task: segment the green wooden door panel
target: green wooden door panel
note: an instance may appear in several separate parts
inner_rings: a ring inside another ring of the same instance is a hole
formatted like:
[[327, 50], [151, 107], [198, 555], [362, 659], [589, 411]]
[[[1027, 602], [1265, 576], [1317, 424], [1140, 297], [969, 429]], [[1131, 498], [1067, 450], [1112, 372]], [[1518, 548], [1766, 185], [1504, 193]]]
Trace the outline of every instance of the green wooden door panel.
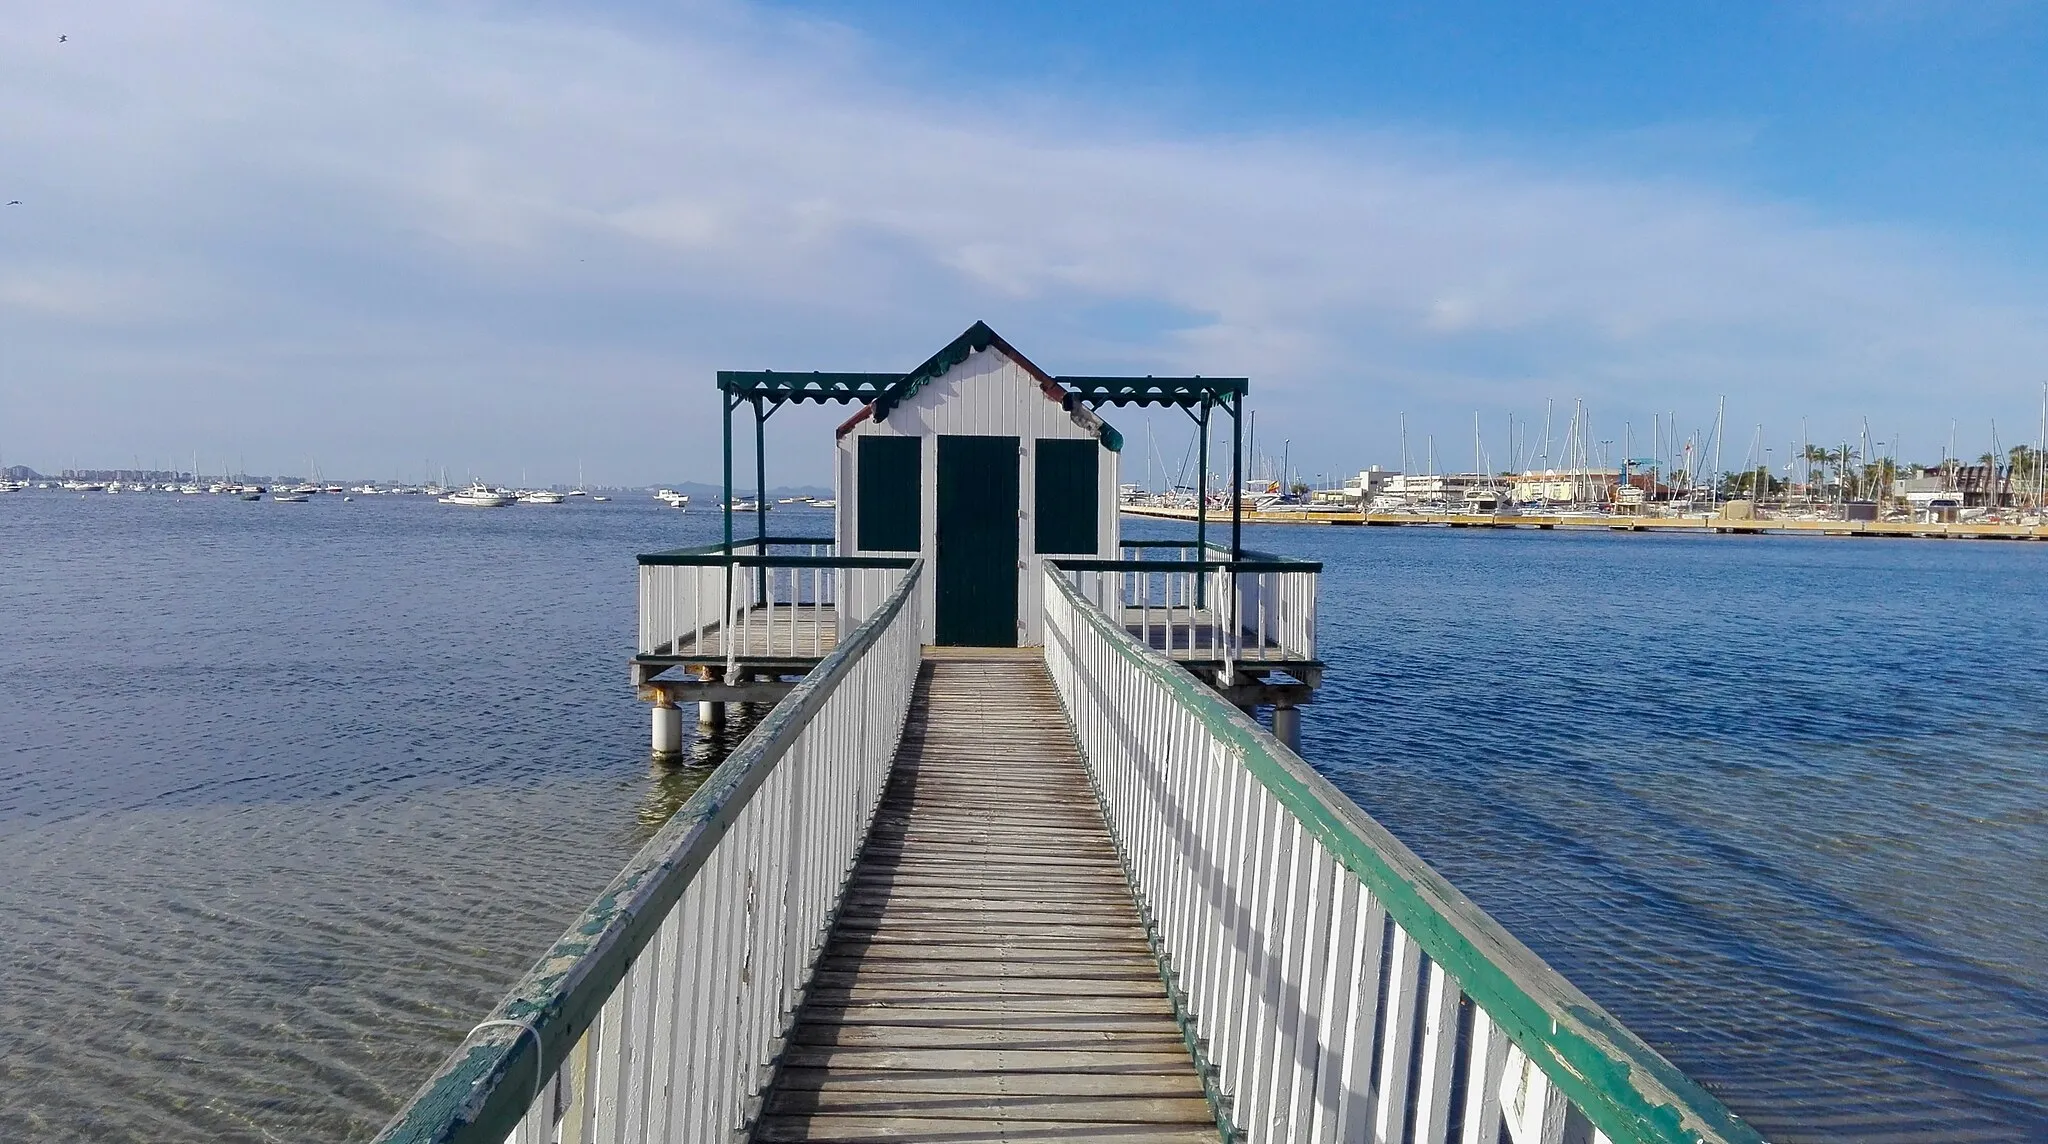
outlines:
[[1095, 440], [1040, 439], [1035, 442], [1035, 551], [1045, 554], [1096, 554], [1098, 550], [1098, 500], [1099, 446]]
[[857, 439], [857, 549], [868, 551], [917, 551], [921, 549], [921, 439], [916, 437], [862, 436]]
[[1017, 642], [1020, 480], [1019, 437], [941, 435], [937, 447], [937, 545], [935, 637], [938, 644], [953, 646], [1015, 646]]

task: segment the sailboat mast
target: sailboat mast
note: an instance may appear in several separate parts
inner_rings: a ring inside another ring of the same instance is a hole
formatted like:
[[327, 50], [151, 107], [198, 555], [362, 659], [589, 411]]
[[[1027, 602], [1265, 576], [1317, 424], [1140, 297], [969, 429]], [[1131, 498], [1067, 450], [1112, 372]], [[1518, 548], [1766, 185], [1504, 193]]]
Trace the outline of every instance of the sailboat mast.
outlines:
[[1715, 446], [1713, 466], [1714, 489], [1712, 499], [1712, 503], [1718, 506], [1720, 502], [1718, 486], [1722, 462], [1722, 441], [1725, 410], [1725, 394], [1717, 401], [1717, 414], [1714, 433], [1714, 442]]

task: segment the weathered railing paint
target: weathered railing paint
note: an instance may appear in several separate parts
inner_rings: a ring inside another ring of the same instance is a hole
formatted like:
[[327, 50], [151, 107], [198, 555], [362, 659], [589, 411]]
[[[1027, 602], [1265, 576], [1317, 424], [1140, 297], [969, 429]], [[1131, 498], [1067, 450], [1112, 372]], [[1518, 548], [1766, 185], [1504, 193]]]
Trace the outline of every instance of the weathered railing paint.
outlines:
[[774, 656], [777, 637], [786, 639], [790, 655], [820, 657], [831, 647], [824, 621], [829, 611], [837, 632], [856, 629], [893, 590], [910, 563], [909, 558], [836, 557], [830, 538], [770, 538], [639, 555], [639, 655], [678, 655], [681, 648], [705, 648], [711, 636], [728, 667], [744, 659]]
[[1591, 1138], [1635, 1142], [1759, 1141], [1753, 1130], [1546, 965], [1294, 754], [1176, 665], [1136, 641], [1049, 566], [1045, 591], [1045, 657], [1070, 717], [1175, 1000], [1234, 1130], [1253, 1144], [1364, 1140], [1544, 1144]]
[[378, 1138], [408, 1144], [584, 1144], [629, 1140], [709, 1141], [744, 1130], [827, 936], [883, 788], [918, 674], [923, 625], [916, 601], [919, 563], [913, 564], [875, 614], [811, 672], [683, 806], [531, 971], [471, 1034]]

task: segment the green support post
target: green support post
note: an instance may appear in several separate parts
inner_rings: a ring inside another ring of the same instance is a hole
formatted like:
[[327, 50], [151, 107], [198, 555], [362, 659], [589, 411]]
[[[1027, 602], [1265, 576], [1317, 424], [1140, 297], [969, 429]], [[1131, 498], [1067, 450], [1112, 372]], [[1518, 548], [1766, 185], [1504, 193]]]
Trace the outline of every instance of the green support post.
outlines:
[[[1198, 422], [1200, 441], [1200, 465], [1198, 477], [1197, 533], [1196, 561], [1206, 561], [1207, 482], [1209, 466], [1210, 399], [1205, 393], [1201, 400]], [[1206, 578], [1198, 572], [1196, 583], [1196, 608], [1206, 606]]]
[[[765, 493], [765, 417], [761, 396], [755, 395], [752, 400], [756, 422], [757, 495], [756, 500], [757, 535], [757, 555], [766, 555], [766, 543], [767, 533], [765, 516], [767, 509]], [[765, 603], [768, 596], [767, 578], [768, 569], [763, 565], [757, 569], [757, 591], [760, 599]]]

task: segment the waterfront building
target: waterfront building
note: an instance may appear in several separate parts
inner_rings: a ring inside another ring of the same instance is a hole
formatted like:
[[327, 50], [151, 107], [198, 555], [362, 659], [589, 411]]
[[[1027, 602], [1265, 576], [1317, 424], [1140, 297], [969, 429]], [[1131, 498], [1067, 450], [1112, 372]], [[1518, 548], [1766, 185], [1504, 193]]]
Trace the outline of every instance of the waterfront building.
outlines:
[[1552, 469], [1530, 470], [1508, 478], [1514, 500], [1521, 503], [1605, 503], [1612, 500], [1620, 477], [1616, 470], [1584, 468]]
[[1496, 487], [1499, 481], [1486, 473], [1470, 473], [1402, 474], [1396, 473], [1385, 476], [1382, 486], [1384, 495], [1411, 503], [1464, 502], [1470, 492]]

